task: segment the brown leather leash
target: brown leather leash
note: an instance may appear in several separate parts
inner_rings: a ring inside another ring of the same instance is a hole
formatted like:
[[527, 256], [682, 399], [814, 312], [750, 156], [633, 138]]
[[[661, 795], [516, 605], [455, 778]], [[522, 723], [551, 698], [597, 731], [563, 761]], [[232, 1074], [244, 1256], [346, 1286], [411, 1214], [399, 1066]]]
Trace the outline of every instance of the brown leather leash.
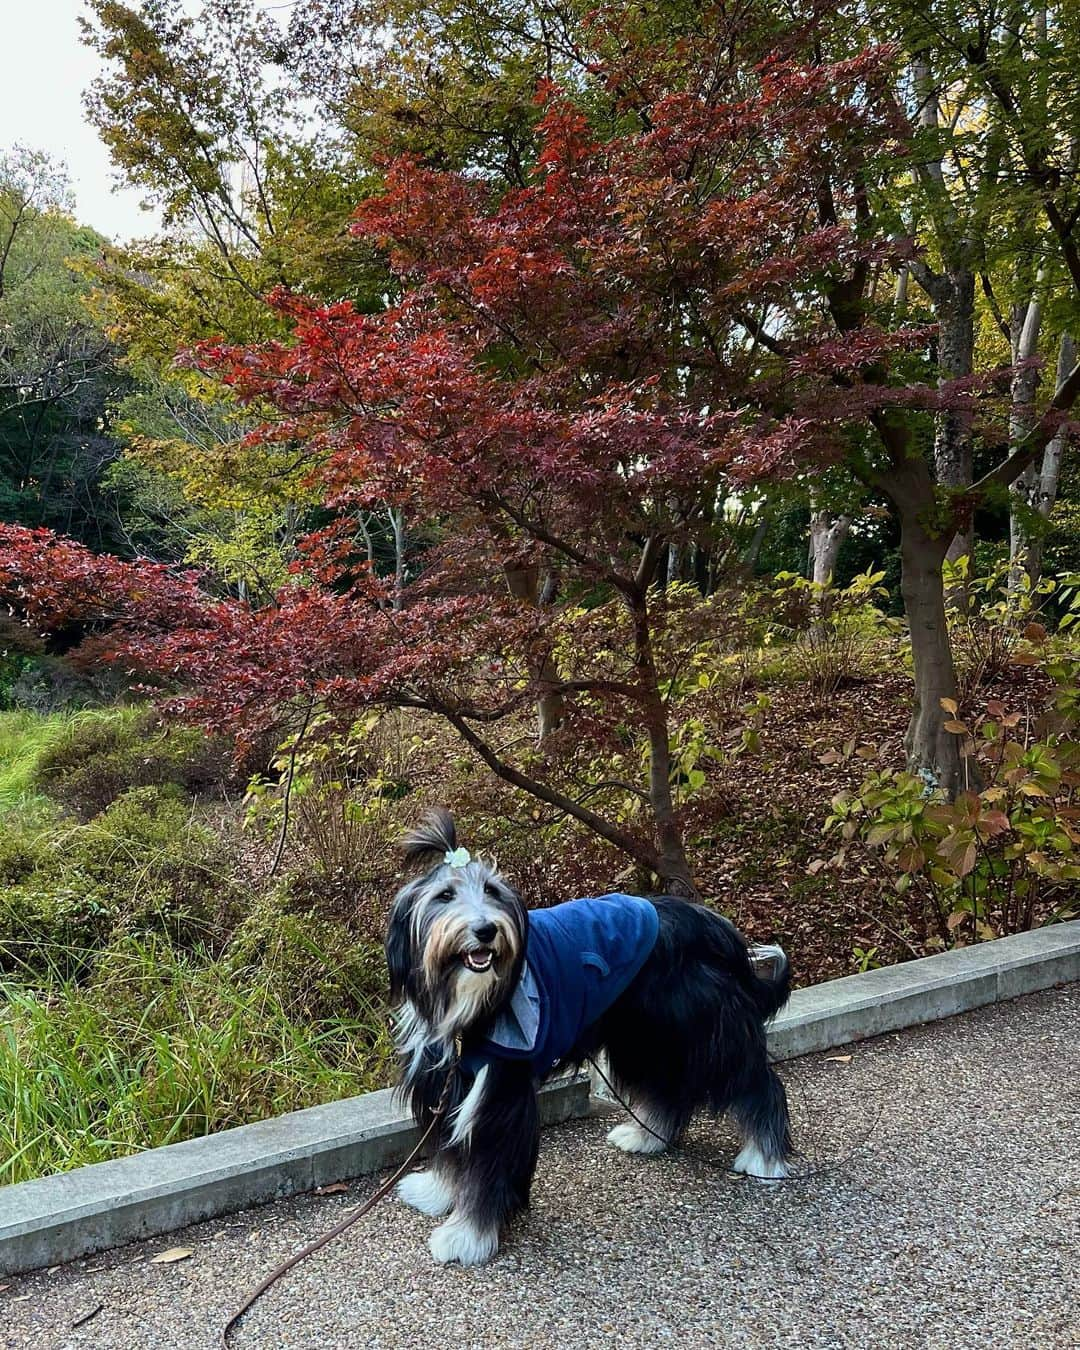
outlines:
[[385, 1183], [381, 1185], [368, 1200], [325, 1233], [282, 1262], [262, 1280], [228, 1319], [222, 1329], [220, 1339], [221, 1350], [228, 1350], [228, 1335], [233, 1328], [252, 1306], [275, 1282], [303, 1260], [327, 1245], [365, 1215], [382, 1199], [387, 1195], [415, 1161], [443, 1115], [454, 1074], [448, 1073], [447, 1080], [431, 1121], [406, 1159]]

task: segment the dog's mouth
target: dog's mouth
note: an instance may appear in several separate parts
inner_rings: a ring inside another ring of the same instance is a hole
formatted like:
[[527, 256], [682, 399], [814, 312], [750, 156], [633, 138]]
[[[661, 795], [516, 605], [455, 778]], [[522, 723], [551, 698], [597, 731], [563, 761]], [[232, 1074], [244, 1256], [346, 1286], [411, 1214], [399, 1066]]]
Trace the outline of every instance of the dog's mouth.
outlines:
[[494, 951], [488, 947], [479, 947], [462, 953], [461, 959], [466, 968], [473, 973], [485, 973], [492, 968], [495, 957]]

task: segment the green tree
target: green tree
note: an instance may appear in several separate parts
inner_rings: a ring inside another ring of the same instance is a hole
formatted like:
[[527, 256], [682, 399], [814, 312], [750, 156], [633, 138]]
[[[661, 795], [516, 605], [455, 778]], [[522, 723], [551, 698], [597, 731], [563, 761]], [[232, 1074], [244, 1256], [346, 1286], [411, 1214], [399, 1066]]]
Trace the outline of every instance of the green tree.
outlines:
[[87, 311], [84, 302], [89, 286], [79, 264], [98, 256], [103, 242], [94, 232], [76, 225], [69, 214], [70, 201], [64, 172], [41, 153], [20, 149], [0, 160], [0, 519], [56, 527], [98, 546], [116, 547], [119, 540], [115, 502], [101, 482], [104, 471], [118, 451], [111, 430], [111, 408], [127, 381], [118, 366], [116, 349]]
[[137, 388], [121, 407], [122, 429], [128, 453], [110, 479], [131, 495], [128, 522], [131, 539], [157, 556], [181, 556], [207, 567], [222, 585], [243, 595], [263, 595], [278, 583], [308, 499], [294, 446], [247, 448], [243, 438], [251, 423], [191, 369], [177, 365], [178, 354], [206, 339], [263, 340], [283, 337], [285, 330], [264, 297], [278, 287], [378, 307], [386, 282], [385, 269], [350, 239], [347, 228], [352, 209], [370, 188], [340, 133], [313, 119], [299, 82], [283, 69], [282, 31], [248, 0], [208, 0], [194, 16], [180, 0], [149, 0], [141, 5], [92, 0], [84, 37], [102, 59], [104, 71], [87, 96], [87, 109], [121, 174], [161, 210], [165, 226], [162, 236], [106, 250], [97, 269], [96, 313], [120, 348]]

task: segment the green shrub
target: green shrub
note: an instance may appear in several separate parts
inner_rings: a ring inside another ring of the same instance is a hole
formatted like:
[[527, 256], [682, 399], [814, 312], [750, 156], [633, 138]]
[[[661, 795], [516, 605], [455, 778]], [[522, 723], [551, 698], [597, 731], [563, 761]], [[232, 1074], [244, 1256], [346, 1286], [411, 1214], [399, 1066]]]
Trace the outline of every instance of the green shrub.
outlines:
[[840, 862], [851, 845], [859, 844], [891, 874], [894, 891], [906, 900], [913, 928], [932, 946], [1000, 936], [1080, 913], [1080, 842], [1074, 797], [1080, 778], [1080, 659], [1053, 658], [1039, 662], [1056, 684], [1047, 725], [1037, 729], [1019, 712], [992, 698], [980, 716], [961, 720], [954, 700], [943, 700], [947, 729], [961, 740], [961, 753], [973, 766], [972, 778], [978, 787], [947, 800], [931, 779], [904, 772], [872, 772], [857, 791], [837, 794], [825, 828], [841, 834]]
[[55, 852], [49, 819], [42, 813], [12, 812], [6, 814], [0, 827], [0, 890], [26, 882], [40, 866], [48, 864]]
[[46, 977], [73, 978], [80, 976], [89, 966], [98, 947], [106, 941], [115, 921], [115, 915], [95, 898], [62, 884], [45, 887], [31, 883], [9, 887], [0, 896], [0, 972], [16, 974], [36, 982]]
[[386, 992], [385, 966], [381, 947], [357, 940], [344, 924], [311, 911], [290, 911], [288, 891], [281, 889], [261, 901], [236, 930], [225, 957], [232, 972], [247, 972], [272, 992], [291, 1016], [315, 1020], [364, 1014], [385, 1006]]
[[792, 573], [780, 573], [774, 580], [773, 602], [780, 611], [769, 637], [788, 641], [784, 653], [792, 674], [807, 686], [813, 707], [827, 707], [842, 684], [866, 677], [885, 639], [897, 630], [897, 623], [886, 616], [881, 606], [890, 597], [881, 584], [885, 572], [868, 571], [853, 578], [847, 587], [838, 587], [831, 583], [818, 583]]
[[85, 819], [92, 818], [132, 787], [175, 786], [190, 798], [219, 795], [223, 785], [235, 785], [229, 749], [194, 729], [165, 725], [154, 711], [143, 708], [86, 714], [72, 718], [65, 730], [43, 749], [38, 758], [35, 779], [38, 787]]
[[176, 788], [142, 788], [130, 790], [87, 825], [11, 828], [0, 847], [0, 919], [0, 969], [39, 974], [55, 969], [73, 975], [85, 971], [96, 950], [123, 933], [159, 933], [179, 947], [220, 947], [240, 919], [249, 899], [243, 884], [235, 880], [236, 864], [226, 841], [192, 817], [192, 809]]
[[71, 832], [63, 861], [64, 881], [76, 885], [114, 915], [116, 931], [162, 933], [180, 947], [212, 942], [235, 923], [244, 897], [235, 880], [235, 861], [221, 837], [195, 819], [179, 788], [138, 787], [123, 794], [99, 816]]
[[424, 740], [400, 716], [383, 712], [367, 714], [344, 733], [334, 730], [329, 718], [313, 718], [302, 741], [289, 740], [279, 747], [269, 766], [273, 777], [254, 776], [246, 787], [247, 825], [261, 831], [272, 848], [280, 837], [287, 799], [289, 804], [290, 845], [303, 870], [326, 882], [338, 882], [343, 894], [384, 881], [385, 860], [404, 824], [398, 804], [411, 793], [410, 764]]

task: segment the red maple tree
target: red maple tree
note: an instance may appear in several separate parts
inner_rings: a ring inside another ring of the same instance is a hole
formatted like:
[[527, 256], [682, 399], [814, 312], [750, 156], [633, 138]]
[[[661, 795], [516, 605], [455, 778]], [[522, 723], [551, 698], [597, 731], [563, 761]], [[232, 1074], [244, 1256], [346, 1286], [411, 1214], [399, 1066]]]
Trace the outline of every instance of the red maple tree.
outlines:
[[[937, 391], [888, 382], [888, 360], [926, 335], [837, 322], [822, 297], [889, 256], [892, 246], [860, 227], [859, 195], [901, 149], [884, 79], [893, 53], [879, 49], [831, 66], [767, 57], [754, 68], [706, 43], [678, 56], [634, 48], [594, 73], [609, 93], [617, 130], [601, 140], [574, 101], [546, 87], [536, 168], [529, 186], [497, 198], [486, 181], [404, 160], [387, 166], [385, 193], [358, 209], [354, 231], [386, 251], [399, 289], [385, 311], [374, 316], [277, 292], [269, 300], [292, 320], [293, 340], [252, 349], [210, 344], [189, 357], [250, 405], [271, 410], [255, 437], [299, 447], [332, 521], [306, 540], [293, 583], [265, 608], [195, 597], [191, 583], [127, 564], [69, 559], [73, 573], [97, 566], [124, 614], [112, 616], [115, 652], [176, 685], [175, 706], [188, 716], [244, 736], [281, 720], [284, 709], [320, 705], [347, 721], [363, 705], [421, 708], [444, 717], [497, 776], [593, 829], [677, 892], [695, 891], [672, 781], [677, 777], [668, 708], [687, 628], [687, 596], [663, 585], [668, 549], [708, 536], [728, 497], [747, 483], [828, 463], [849, 450], [851, 429], [904, 407], [933, 406]], [[397, 503], [430, 524], [428, 543], [403, 590], [374, 575], [356, 544], [356, 512], [374, 501]], [[39, 622], [48, 617], [27, 538], [0, 540], [0, 591]], [[595, 768], [605, 746], [642, 746], [640, 778], [610, 782]], [[93, 594], [65, 595], [55, 551], [49, 565], [58, 614], [101, 611]], [[521, 750], [522, 711], [537, 706], [540, 740]], [[596, 751], [585, 779], [575, 780], [574, 746]], [[826, 220], [815, 207], [827, 176], [835, 208]]]

